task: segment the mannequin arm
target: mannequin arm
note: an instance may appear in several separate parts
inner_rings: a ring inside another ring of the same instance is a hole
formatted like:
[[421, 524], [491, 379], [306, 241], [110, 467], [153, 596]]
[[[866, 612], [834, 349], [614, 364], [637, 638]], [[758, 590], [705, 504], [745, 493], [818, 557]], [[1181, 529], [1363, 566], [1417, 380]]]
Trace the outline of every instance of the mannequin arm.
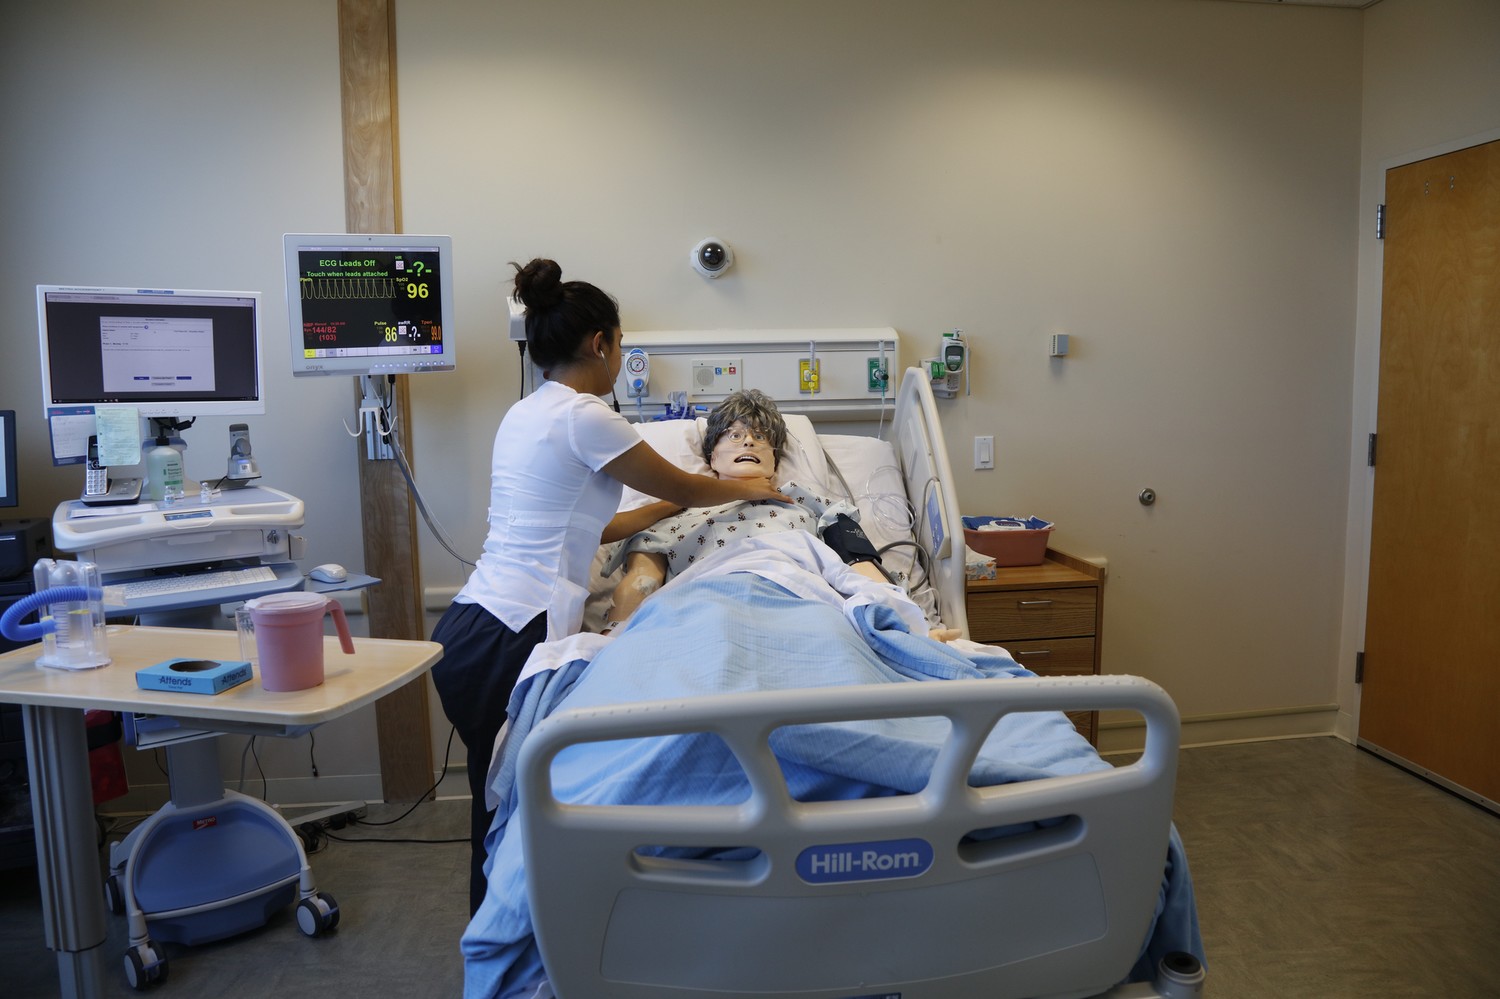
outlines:
[[605, 617], [612, 626], [627, 620], [647, 597], [661, 586], [665, 579], [667, 564], [666, 556], [660, 553], [632, 552], [626, 555], [624, 575], [613, 591], [613, 605]]

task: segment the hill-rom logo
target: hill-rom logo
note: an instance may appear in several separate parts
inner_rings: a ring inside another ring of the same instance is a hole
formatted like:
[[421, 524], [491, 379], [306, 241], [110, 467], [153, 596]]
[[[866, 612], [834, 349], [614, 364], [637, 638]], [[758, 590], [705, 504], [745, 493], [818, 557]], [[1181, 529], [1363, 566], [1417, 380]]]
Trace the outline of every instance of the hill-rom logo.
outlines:
[[819, 845], [806, 848], [796, 858], [796, 871], [802, 880], [810, 884], [820, 884], [918, 877], [927, 872], [933, 864], [934, 853], [931, 844], [921, 839], [905, 839], [869, 842]]

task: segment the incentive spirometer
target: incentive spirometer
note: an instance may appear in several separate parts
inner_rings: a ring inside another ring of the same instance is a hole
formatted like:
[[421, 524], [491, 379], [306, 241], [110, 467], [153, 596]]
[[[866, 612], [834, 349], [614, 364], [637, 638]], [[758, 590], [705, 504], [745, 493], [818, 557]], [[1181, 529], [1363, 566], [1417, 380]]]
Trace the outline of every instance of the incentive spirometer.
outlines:
[[[0, 617], [0, 633], [14, 642], [43, 642], [43, 651], [36, 661], [39, 665], [71, 670], [92, 669], [109, 663], [101, 576], [96, 564], [83, 561], [55, 561], [46, 557], [36, 563], [34, 569], [35, 592], [12, 604]], [[23, 619], [34, 611], [39, 612], [40, 621], [24, 624]]]

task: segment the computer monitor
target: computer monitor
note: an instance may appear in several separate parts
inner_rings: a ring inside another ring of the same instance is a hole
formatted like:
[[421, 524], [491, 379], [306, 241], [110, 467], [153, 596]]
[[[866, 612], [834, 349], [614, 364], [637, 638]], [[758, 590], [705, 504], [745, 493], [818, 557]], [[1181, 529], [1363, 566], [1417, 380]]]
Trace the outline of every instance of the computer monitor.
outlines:
[[286, 234], [283, 242], [293, 375], [298, 376], [396, 374], [449, 370], [455, 367], [451, 241], [449, 236], [376, 234]]
[[135, 407], [141, 416], [189, 419], [202, 415], [264, 415], [262, 345], [259, 292], [42, 286], [37, 287], [44, 413], [49, 418], [60, 408], [107, 405]]
[[4, 450], [0, 458], [0, 507], [14, 507], [18, 505], [18, 491], [17, 487], [18, 463], [16, 452], [16, 440], [15, 411], [0, 411], [0, 449]]

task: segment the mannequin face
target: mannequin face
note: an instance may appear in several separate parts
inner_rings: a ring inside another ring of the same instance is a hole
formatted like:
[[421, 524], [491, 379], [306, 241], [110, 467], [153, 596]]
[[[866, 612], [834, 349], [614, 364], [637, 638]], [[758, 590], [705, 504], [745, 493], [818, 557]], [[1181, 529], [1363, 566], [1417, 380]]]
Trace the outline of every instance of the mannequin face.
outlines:
[[774, 450], [767, 435], [747, 427], [743, 421], [736, 421], [719, 439], [711, 454], [710, 468], [721, 478], [772, 478], [775, 473], [776, 463]]

